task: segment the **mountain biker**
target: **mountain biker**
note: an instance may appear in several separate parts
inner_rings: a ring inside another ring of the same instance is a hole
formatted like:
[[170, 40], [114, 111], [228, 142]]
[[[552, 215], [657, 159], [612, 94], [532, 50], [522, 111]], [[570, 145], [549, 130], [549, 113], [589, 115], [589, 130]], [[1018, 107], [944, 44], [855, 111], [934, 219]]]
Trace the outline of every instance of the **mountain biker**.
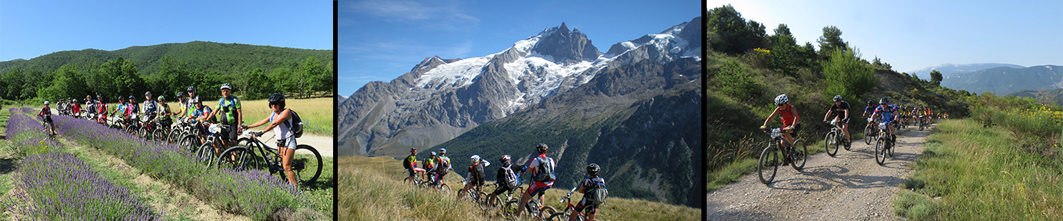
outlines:
[[469, 158], [472, 165], [468, 167], [468, 172], [466, 176], [466, 183], [462, 190], [465, 191], [460, 191], [458, 197], [460, 198], [464, 196], [463, 194], [467, 193], [471, 188], [475, 188], [476, 192], [482, 191], [482, 186], [484, 185], [485, 175], [484, 168], [485, 166], [481, 159], [479, 155], [473, 155]]
[[42, 118], [42, 121], [48, 123], [50, 127], [50, 136], [54, 136], [56, 134], [55, 131], [54, 123], [51, 117], [51, 114], [49, 106], [49, 101], [44, 101], [44, 105], [41, 110], [38, 114], [38, 116]]
[[873, 131], [878, 131], [877, 124], [874, 123], [876, 119], [873, 118], [868, 118], [872, 116], [873, 116], [874, 112], [874, 110], [879, 106], [876, 104], [871, 100], [867, 100], [866, 103], [867, 104], [863, 113], [862, 118], [867, 118], [871, 119], [868, 122], [869, 125], [871, 125], [871, 130]]
[[438, 162], [438, 169], [436, 169], [436, 173], [438, 177], [436, 183], [433, 183], [433, 185], [438, 185], [438, 182], [444, 180], [445, 176], [452, 170], [450, 158], [445, 155], [447, 151], [446, 148], [440, 148], [440, 150], [437, 162]]
[[145, 100], [142, 105], [142, 110], [144, 118], [144, 123], [150, 122], [156, 118], [158, 111], [158, 107], [156, 102], [151, 95], [152, 95], [150, 91], [146, 91], [144, 95], [145, 96]]
[[231, 85], [228, 83], [223, 83], [220, 87], [222, 97], [219, 101], [217, 106], [214, 108], [214, 112], [210, 114], [209, 118], [214, 118], [214, 116], [221, 112], [219, 123], [228, 127], [222, 127], [221, 134], [217, 136], [221, 138], [221, 142], [226, 148], [235, 146], [238, 134], [238, 127], [243, 124], [242, 114], [240, 100], [231, 93]]
[[141, 108], [140, 108], [139, 104], [135, 101], [135, 96], [131, 95], [130, 95], [127, 100], [128, 104], [125, 113], [127, 117], [126, 119], [126, 123], [127, 127], [134, 125], [138, 120], [132, 115], [139, 113]]
[[426, 180], [428, 180], [432, 183], [435, 184], [436, 182], [435, 178], [436, 180], [435, 172], [437, 160], [437, 153], [433, 151], [429, 154], [431, 155], [423, 161], [423, 168], [426, 172], [425, 171]]
[[[499, 160], [502, 164], [501, 168], [498, 169], [496, 173], [496, 178], [497, 188], [493, 192], [488, 195], [488, 199], [491, 199], [507, 191], [514, 189], [509, 186], [507, 182], [512, 181], [519, 178], [516, 177], [516, 173], [513, 168], [511, 163], [511, 157], [508, 155], [503, 155]], [[506, 175], [508, 174], [513, 174], [513, 176]]]
[[282, 160], [282, 166], [290, 184], [294, 187], [298, 188], [294, 173], [291, 168], [291, 164], [297, 147], [297, 142], [291, 129], [293, 115], [291, 110], [286, 108], [285, 99], [283, 95], [279, 93], [275, 93], [268, 98], [268, 104], [272, 112], [270, 116], [250, 125], [242, 127], [243, 129], [254, 128], [263, 125], [269, 124], [263, 131], [268, 131], [272, 129], [277, 139], [278, 152]]
[[[119, 102], [111, 113], [112, 116], [116, 116], [116, 119], [125, 119], [126, 117], [123, 111], [127, 108], [128, 104], [123, 96], [118, 96], [117, 98]], [[116, 113], [118, 113], [121, 115], [116, 115]]]
[[403, 163], [404, 164], [404, 168], [408, 170], [409, 175], [408, 179], [413, 183], [416, 179], [416, 172], [421, 172], [421, 169], [416, 167], [417, 162], [418, 162], [416, 157], [417, 149], [415, 148], [411, 148], [410, 153], [410, 155], [406, 157]]
[[92, 117], [96, 114], [96, 108], [95, 103], [91, 96], [92, 95], [87, 95], [85, 101], [85, 111], [89, 114], [85, 115], [87, 119], [92, 120], [96, 120], [91, 118]]
[[[774, 105], [777, 106], [771, 115], [768, 117], [760, 128], [762, 130], [767, 130], [767, 126], [776, 115], [780, 116], [784, 131], [783, 136], [784, 140], [790, 144], [793, 144], [794, 140], [793, 136], [796, 136], [796, 132], [800, 130], [800, 116], [794, 106], [788, 103], [788, 97], [784, 94], [779, 94], [774, 101]], [[786, 146], [785, 144], [780, 142], [780, 147]]]
[[187, 91], [188, 97], [187, 95], [188, 103], [185, 104], [187, 110], [195, 110], [196, 108], [194, 100], [195, 101], [199, 101], [200, 99], [199, 97], [195, 95], [197, 89], [193, 86], [189, 86], [186, 91]]
[[165, 102], [165, 96], [161, 95], [157, 97], [157, 101], [159, 108], [158, 112], [160, 119], [160, 128], [167, 130], [171, 127], [172, 121], [170, 116], [173, 115], [169, 106]]
[[[595, 163], [591, 163], [586, 168], [587, 176], [578, 184], [576, 188], [578, 192], [584, 194], [581, 200], [576, 204], [574, 213], [581, 213], [583, 209], [587, 209], [587, 221], [594, 221], [598, 207], [592, 200], [591, 196], [587, 191], [591, 190], [591, 188], [598, 185], [597, 183], [604, 185], [605, 181], [604, 178], [599, 177], [600, 166]], [[574, 221], [579, 217], [575, 215], [570, 215], [569, 221]]]
[[72, 100], [71, 104], [71, 108], [72, 114], [79, 115], [81, 111], [81, 106], [77, 101], [76, 99], [70, 99]]
[[872, 119], [876, 116], [882, 116], [882, 122], [886, 124], [889, 131], [891, 135], [891, 142], [895, 142], [896, 138], [896, 134], [894, 128], [890, 126], [897, 118], [896, 114], [897, 108], [893, 105], [889, 105], [889, 97], [882, 97], [879, 102], [879, 106], [875, 109]]
[[[532, 173], [533, 179], [535, 181], [521, 197], [518, 205], [521, 205], [517, 212], [517, 217], [520, 217], [524, 210], [529, 200], [537, 194], [539, 194], [539, 199], [542, 203], [542, 193], [553, 187], [555, 177], [551, 174], [553, 169], [556, 168], [556, 164], [553, 158], [547, 157], [546, 154], [549, 147], [545, 143], [541, 143], [536, 146], [536, 151], [540, 154], [530, 162], [524, 170], [530, 169]], [[540, 167], [544, 169], [550, 171], [543, 171]]]
[[177, 116], [177, 119], [181, 119], [185, 117], [187, 113], [185, 103], [186, 105], [185, 93], [182, 92], [184, 91], [177, 91], [175, 94], [178, 100], [177, 105], [180, 109], [176, 112], [173, 112], [173, 116]]
[[97, 97], [96, 104], [97, 102], [97, 111], [98, 115], [97, 122], [102, 124], [106, 124], [107, 122], [107, 115], [108, 111], [107, 106], [103, 99], [103, 96], [98, 94]]
[[846, 146], [850, 147], [851, 143], [850, 134], [848, 130], [848, 126], [850, 110], [850, 106], [849, 103], [843, 100], [841, 95], [837, 95], [833, 97], [834, 104], [828, 109], [827, 113], [824, 118], [825, 123], [829, 117], [832, 113], [839, 112], [835, 119], [839, 119], [838, 120], [845, 135], [846, 141]]
[[932, 111], [929, 107], [925, 107], [924, 105], [924, 109], [925, 113], [924, 118], [926, 118], [926, 120], [927, 124], [931, 124], [933, 119], [933, 116]]

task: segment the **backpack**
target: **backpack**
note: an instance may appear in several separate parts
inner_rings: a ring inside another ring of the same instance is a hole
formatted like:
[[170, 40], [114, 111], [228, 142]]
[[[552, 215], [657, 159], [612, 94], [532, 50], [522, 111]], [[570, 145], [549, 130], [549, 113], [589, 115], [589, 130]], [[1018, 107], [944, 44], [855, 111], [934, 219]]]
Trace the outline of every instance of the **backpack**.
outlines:
[[556, 177], [554, 173], [554, 169], [555, 165], [552, 164], [550, 158], [546, 157], [539, 157], [538, 160], [539, 161], [538, 170], [539, 173], [534, 177], [535, 181], [542, 182], [547, 182], [556, 180]]
[[412, 155], [404, 159], [403, 164], [403, 165], [405, 169], [410, 169], [411, 167], [411, 159], [415, 159], [415, 156]]
[[585, 191], [585, 197], [592, 203], [597, 206], [604, 204], [608, 196], [608, 191], [605, 185], [604, 179], [600, 177], [596, 177], [591, 180], [592, 184], [588, 187], [591, 188]]
[[[294, 134], [292, 135], [296, 138], [300, 138], [303, 134], [303, 126], [304, 126], [300, 117], [296, 111], [289, 109], [287, 110], [290, 110], [292, 115], [290, 124], [286, 121], [284, 122], [285, 126], [289, 127], [289, 130]], [[271, 117], [271, 122], [272, 120], [272, 115]]]
[[447, 168], [450, 168], [450, 165], [449, 158], [445, 157], [440, 157], [436, 160], [438, 160], [437, 173], [438, 173], [442, 175], [446, 175], [448, 172]]
[[512, 189], [512, 188], [516, 188], [519, 184], [519, 180], [516, 175], [514, 171], [509, 167], [503, 167], [504, 173], [504, 183], [506, 187]]

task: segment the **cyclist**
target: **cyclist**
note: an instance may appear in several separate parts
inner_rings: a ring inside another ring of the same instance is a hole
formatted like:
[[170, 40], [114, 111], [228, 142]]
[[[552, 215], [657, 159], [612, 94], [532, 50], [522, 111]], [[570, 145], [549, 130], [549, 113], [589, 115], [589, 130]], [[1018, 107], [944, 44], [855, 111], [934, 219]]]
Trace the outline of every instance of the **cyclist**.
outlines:
[[233, 95], [231, 91], [231, 85], [228, 83], [223, 83], [220, 87], [222, 98], [218, 100], [218, 105], [213, 109], [217, 111], [211, 112], [209, 118], [213, 119], [216, 114], [220, 113], [220, 123], [223, 125], [220, 137], [222, 145], [227, 148], [230, 147], [235, 146], [238, 134], [237, 128], [243, 123], [240, 99]]
[[436, 167], [437, 153], [433, 151], [432, 151], [429, 157], [425, 159], [424, 160], [422, 166], [425, 171], [426, 171], [425, 175], [425, 179], [430, 181], [433, 185], [437, 183], [436, 182], [435, 177], [436, 179], [435, 172]]
[[460, 191], [458, 197], [460, 198], [464, 196], [463, 194], [468, 192], [473, 188], [479, 192], [484, 184], [485, 175], [484, 168], [485, 167], [481, 160], [480, 156], [476, 155], [472, 155], [470, 158], [472, 165], [468, 167], [468, 172], [466, 176], [466, 184], [462, 189], [466, 191]]
[[924, 105], [924, 112], [925, 110], [924, 118], [926, 118], [926, 121], [928, 125], [932, 123], [933, 117], [932, 111], [929, 107], [925, 107]]
[[95, 113], [96, 109], [95, 103], [92, 99], [91, 95], [87, 95], [85, 99], [85, 105], [84, 105], [86, 113], [88, 114], [84, 115], [85, 118], [90, 120], [94, 120], [92, 118], [96, 112]]
[[438, 175], [437, 182], [433, 184], [438, 186], [438, 181], [442, 181], [450, 170], [452, 170], [450, 158], [445, 155], [447, 151], [446, 148], [440, 148], [439, 156], [437, 161], [438, 163], [438, 168], [436, 171], [437, 177]]
[[[128, 104], [123, 96], [118, 96], [118, 98], [117, 98], [119, 102], [116, 106], [114, 110], [112, 111], [111, 115], [117, 117], [117, 119], [125, 119], [126, 117], [124, 114], [124, 110], [127, 108]], [[122, 115], [116, 115], [116, 113], [120, 113]]]
[[[796, 132], [800, 130], [800, 116], [794, 106], [788, 103], [788, 97], [784, 94], [779, 94], [774, 101], [774, 105], [777, 106], [771, 115], [768, 117], [760, 128], [762, 130], [766, 130], [768, 125], [776, 115], [782, 117], [781, 121], [783, 124], [783, 131], [784, 129], [783, 137], [786, 142], [793, 144], [794, 140], [793, 136], [796, 136]], [[780, 147], [787, 146], [780, 142]], [[788, 162], [784, 162], [784, 166], [788, 164]]]
[[831, 114], [837, 112], [838, 114], [836, 117], [841, 125], [843, 132], [845, 133], [846, 143], [845, 142], [846, 147], [851, 147], [851, 143], [850, 134], [848, 130], [848, 126], [850, 110], [850, 106], [849, 103], [843, 100], [841, 95], [836, 95], [833, 99], [834, 103], [828, 110], [827, 114], [825, 115], [824, 119], [825, 123]]
[[158, 112], [158, 108], [157, 104], [150, 91], [146, 91], [144, 95], [145, 96], [145, 100], [142, 105], [142, 113], [144, 117], [144, 122], [146, 123], [150, 122], [155, 119]]
[[[187, 91], [188, 97], [187, 96], [188, 101], [185, 105], [187, 110], [192, 110], [194, 111], [196, 109], [195, 102], [200, 100], [198, 96], [195, 95], [197, 89], [193, 86], [189, 86], [186, 91]], [[191, 114], [188, 115], [191, 116]]]
[[884, 97], [880, 99], [879, 106], [875, 109], [872, 119], [876, 116], [882, 116], [882, 122], [886, 124], [891, 136], [891, 142], [895, 142], [896, 136], [894, 128], [890, 126], [897, 118], [896, 114], [897, 108], [893, 105], [889, 105], [889, 97]]
[[[587, 175], [577, 186], [578, 192], [584, 194], [581, 200], [576, 204], [574, 213], [581, 213], [583, 209], [587, 209], [587, 215], [586, 217], [588, 221], [594, 221], [598, 207], [593, 200], [592, 195], [587, 193], [593, 188], [604, 188], [605, 182], [604, 178], [599, 177], [600, 166], [595, 163], [591, 163], [586, 168]], [[574, 221], [579, 217], [576, 215], [570, 215], [568, 220]]]
[[[871, 130], [873, 131], [877, 131], [878, 129], [874, 118], [868, 118], [872, 116], [873, 116], [874, 112], [874, 110], [879, 106], [876, 104], [871, 100], [867, 100], [866, 103], [867, 104], [863, 113], [862, 118], [867, 118], [869, 119], [867, 124], [871, 125]], [[869, 135], [864, 135], [867, 136]]]
[[416, 167], [417, 162], [418, 162], [416, 157], [417, 149], [415, 148], [411, 148], [410, 153], [410, 155], [406, 157], [403, 163], [404, 164], [404, 168], [408, 171], [409, 175], [409, 178], [410, 182], [414, 182], [416, 179], [415, 174], [416, 176], [416, 172], [420, 172], [424, 171], [420, 169]]
[[529, 200], [537, 194], [539, 194], [539, 201], [542, 202], [542, 194], [553, 186], [555, 177], [553, 170], [556, 166], [554, 159], [546, 156], [547, 151], [549, 147], [545, 143], [541, 143], [536, 146], [536, 150], [539, 155], [532, 160], [522, 171], [531, 170], [533, 179], [535, 181], [522, 196], [518, 205], [521, 205], [517, 212], [517, 217], [520, 217], [524, 210]]
[[165, 102], [165, 97], [161, 94], [157, 99], [158, 106], [159, 108], [158, 113], [160, 120], [160, 128], [168, 131], [172, 125], [172, 121], [170, 116], [173, 115], [169, 106]]
[[496, 174], [496, 178], [497, 188], [493, 192], [488, 195], [488, 199], [492, 199], [505, 192], [514, 189], [509, 186], [509, 182], [519, 182], [516, 173], [513, 169], [511, 162], [511, 157], [508, 155], [503, 155], [499, 160], [502, 164], [501, 168], [499, 168]]
[[56, 134], [55, 131], [54, 123], [51, 117], [51, 114], [49, 106], [49, 101], [44, 101], [44, 105], [38, 115], [38, 116], [42, 118], [42, 121], [48, 123], [50, 127], [50, 136], [54, 136]]
[[135, 118], [134, 119], [133, 115], [140, 112], [140, 108], [139, 104], [135, 101], [135, 96], [131, 95], [127, 99], [128, 105], [125, 112], [125, 113], [127, 117], [126, 119], [127, 123], [126, 122], [127, 127], [133, 125], [139, 120]]
[[297, 144], [294, 134], [291, 129], [293, 115], [291, 110], [286, 108], [284, 96], [279, 93], [275, 93], [268, 98], [269, 106], [272, 112], [270, 116], [250, 125], [242, 127], [245, 129], [257, 127], [263, 125], [267, 125], [264, 132], [272, 129], [277, 139], [278, 152], [282, 160], [282, 165], [289, 182], [293, 187], [298, 188], [294, 173], [291, 168], [291, 164]]
[[107, 122], [107, 114], [108, 112], [107, 105], [104, 101], [102, 95], [98, 94], [97, 97], [96, 104], [97, 102], [97, 111], [98, 115], [97, 122], [101, 124], [106, 124]]
[[79, 115], [81, 111], [81, 107], [79, 103], [78, 104], [76, 99], [70, 99], [72, 100], [71, 105], [71, 110], [73, 115], [76, 115], [73, 117], [77, 117], [77, 115]]

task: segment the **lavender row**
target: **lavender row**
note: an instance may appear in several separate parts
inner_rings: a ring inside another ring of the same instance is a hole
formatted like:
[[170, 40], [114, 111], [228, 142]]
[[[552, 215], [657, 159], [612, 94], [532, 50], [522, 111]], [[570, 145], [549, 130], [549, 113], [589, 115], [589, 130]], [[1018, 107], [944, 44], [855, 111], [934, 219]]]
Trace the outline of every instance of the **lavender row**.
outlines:
[[[16, 114], [12, 108], [13, 115], [8, 119], [6, 132], [17, 145], [24, 156], [17, 167], [18, 173], [15, 177], [16, 183], [22, 191], [14, 195], [22, 202], [34, 202], [15, 208], [20, 214], [47, 219], [98, 220], [122, 218], [126, 220], [163, 220], [159, 217], [127, 190], [110, 182], [89, 167], [84, 161], [70, 154], [60, 152], [64, 149], [62, 144], [52, 139], [48, 139], [40, 123], [28, 115]], [[28, 112], [23, 108], [22, 113]]]
[[102, 150], [123, 159], [128, 164], [139, 169], [145, 174], [183, 188], [196, 197], [222, 210], [249, 216], [256, 220], [261, 220], [280, 208], [299, 208], [306, 202], [299, 191], [282, 180], [268, 173], [257, 170], [242, 171], [207, 169], [189, 153], [172, 144], [154, 144], [127, 133], [105, 127], [94, 122], [62, 116], [54, 116], [57, 133], [84, 145]]

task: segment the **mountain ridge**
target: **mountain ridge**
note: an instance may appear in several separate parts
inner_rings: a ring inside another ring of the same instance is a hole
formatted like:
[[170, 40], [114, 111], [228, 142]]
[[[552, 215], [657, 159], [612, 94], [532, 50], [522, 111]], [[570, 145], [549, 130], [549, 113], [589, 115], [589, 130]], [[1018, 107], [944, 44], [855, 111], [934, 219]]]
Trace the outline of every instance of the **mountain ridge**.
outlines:
[[966, 73], [956, 73], [944, 78], [941, 83], [941, 86], [947, 87], [959, 90], [965, 90], [975, 93], [983, 93], [988, 91], [992, 91], [996, 94], [1003, 95], [1023, 90], [1032, 90], [1045, 89], [1049, 90], [1063, 87], [1063, 66], [1047, 65], [1039, 65], [1019, 69], [1007, 67], [999, 67]]
[[1022, 66], [1013, 64], [997, 63], [980, 63], [958, 64], [946, 63], [935, 66], [931, 66], [916, 70], [910, 71], [908, 73], [917, 76], [922, 79], [930, 79], [930, 72], [937, 70], [942, 73], [943, 78], [949, 76], [955, 73], [964, 73], [977, 71], [997, 67], [1025, 68]]

